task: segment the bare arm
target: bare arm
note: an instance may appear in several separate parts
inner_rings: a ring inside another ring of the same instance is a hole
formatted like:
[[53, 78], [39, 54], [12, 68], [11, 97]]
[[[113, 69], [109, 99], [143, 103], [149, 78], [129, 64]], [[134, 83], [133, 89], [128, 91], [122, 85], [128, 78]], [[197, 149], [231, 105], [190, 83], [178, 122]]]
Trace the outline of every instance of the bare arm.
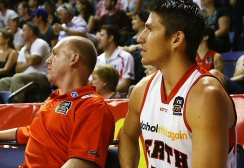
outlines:
[[72, 29], [62, 27], [62, 25], [58, 23], [57, 23], [53, 26], [53, 30], [54, 34], [59, 34], [60, 31], [65, 31], [65, 33], [69, 36], [79, 36], [86, 37], [86, 33], [80, 31], [74, 30], [70, 30]]
[[136, 45], [125, 46], [121, 47], [123, 46], [119, 46], [119, 49], [123, 50], [127, 52], [132, 52], [138, 50], [140, 46], [140, 44], [136, 44]]
[[118, 85], [117, 86], [116, 91], [123, 92], [128, 92], [129, 86], [130, 88], [131, 80], [132, 79], [127, 78], [123, 78], [122, 80], [121, 78], [121, 83]]
[[141, 8], [143, 3], [143, 0], [136, 0], [134, 8], [134, 12], [133, 10], [134, 13], [138, 11], [140, 11]]
[[235, 70], [233, 77], [240, 76], [244, 75], [244, 55], [243, 55], [240, 57], [239, 58], [236, 63]]
[[90, 161], [85, 160], [76, 158], [72, 158], [68, 160], [62, 167], [63, 168], [98, 168], [100, 167], [96, 164]]
[[214, 69], [216, 69], [220, 71], [222, 73], [224, 73], [224, 69], [223, 60], [221, 54], [217, 53], [216, 53], [214, 57]]
[[73, 30], [69, 29], [66, 29], [64, 30], [68, 36], [79, 36], [86, 37], [86, 34], [83, 32]]
[[0, 69], [0, 74], [5, 74], [11, 70], [17, 61], [18, 55], [18, 53], [14, 50], [13, 49], [10, 53], [7, 63], [6, 62], [5, 67]]
[[187, 102], [186, 111], [186, 117], [187, 121], [192, 130], [192, 167], [195, 168], [201, 167], [202, 168], [225, 168], [227, 165], [227, 159], [229, 147], [228, 148], [229, 136], [229, 129], [233, 126], [235, 118], [233, 106], [230, 99], [220, 84], [217, 80], [210, 77], [203, 77], [192, 89], [189, 94]]
[[52, 41], [51, 39], [51, 48], [52, 48], [57, 44], [58, 40], [57, 39], [53, 39]]
[[30, 66], [29, 63], [17, 62], [16, 67], [15, 69], [16, 73], [20, 73], [24, 71]]
[[218, 21], [219, 29], [215, 31], [215, 35], [216, 37], [220, 37], [224, 35], [228, 35], [230, 26], [230, 17], [228, 16], [223, 16], [219, 18]]
[[16, 50], [20, 51], [23, 46], [24, 45], [18, 45], [20, 46], [15, 46]]
[[88, 30], [89, 34], [94, 28], [95, 24], [94, 16], [90, 16], [88, 22]]
[[17, 128], [12, 128], [14, 129], [11, 129], [0, 131], [0, 139], [1, 141], [6, 140], [16, 140], [16, 134]]
[[32, 55], [31, 56], [30, 51], [31, 50], [27, 49], [25, 51], [26, 62], [28, 62], [30, 66], [40, 65], [39, 64], [41, 63], [42, 59], [43, 58], [37, 55]]
[[20, 73], [26, 70], [29, 66], [33, 66], [37, 65], [41, 63], [42, 59], [40, 56], [34, 55], [30, 55], [30, 51], [28, 49], [26, 50], [25, 51], [26, 62], [17, 62], [16, 68], [15, 69], [17, 73]]
[[129, 110], [126, 116], [124, 124], [122, 129], [120, 132], [119, 152], [119, 156], [120, 164], [122, 168], [134, 168], [138, 167], [139, 159], [140, 155], [139, 150], [139, 144], [138, 139], [141, 133], [140, 122], [140, 107], [142, 102], [145, 89], [147, 82], [144, 78], [141, 82], [136, 85], [132, 92], [129, 102]]

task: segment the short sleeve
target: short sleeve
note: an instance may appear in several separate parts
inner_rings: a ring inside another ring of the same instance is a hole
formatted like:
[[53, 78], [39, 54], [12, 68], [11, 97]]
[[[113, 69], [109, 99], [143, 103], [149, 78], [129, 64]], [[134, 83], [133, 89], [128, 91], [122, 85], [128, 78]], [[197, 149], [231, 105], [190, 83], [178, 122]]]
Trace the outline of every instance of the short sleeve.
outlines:
[[128, 53], [129, 54], [127, 60], [125, 62], [125, 66], [123, 70], [123, 74], [122, 78], [128, 78], [132, 80], [136, 79], [135, 78], [134, 66], [135, 62], [134, 63], [134, 58]]
[[24, 62], [25, 64], [26, 61], [24, 53], [26, 47], [24, 45], [24, 48], [23, 46], [19, 52], [19, 55], [17, 59], [17, 62]]
[[81, 32], [85, 34], [87, 33], [87, 24], [85, 20], [81, 18], [77, 17], [74, 17], [72, 21], [72, 26], [70, 26], [72, 27], [68, 26], [69, 29], [74, 31]]
[[27, 144], [29, 137], [30, 126], [25, 126], [27, 127], [19, 127], [17, 131], [16, 138], [17, 143], [20, 144]]
[[109, 108], [104, 100], [96, 100], [96, 98], [89, 98], [86, 100], [86, 104], [81, 106], [76, 110], [75, 115], [75, 119], [71, 136], [68, 149], [68, 158], [80, 158], [94, 162], [100, 166], [100, 167], [104, 167], [106, 159], [107, 151], [109, 145], [112, 142], [114, 134], [114, 129], [115, 125], [113, 116]]
[[228, 11], [227, 8], [223, 7], [221, 7], [218, 12], [218, 18], [219, 18], [223, 16], [230, 16]]
[[49, 48], [47, 43], [43, 40], [40, 41], [38, 41], [38, 43], [33, 44], [31, 47], [30, 54], [33, 55], [42, 57], [45, 56], [44, 52], [45, 54], [48, 50], [49, 53]]

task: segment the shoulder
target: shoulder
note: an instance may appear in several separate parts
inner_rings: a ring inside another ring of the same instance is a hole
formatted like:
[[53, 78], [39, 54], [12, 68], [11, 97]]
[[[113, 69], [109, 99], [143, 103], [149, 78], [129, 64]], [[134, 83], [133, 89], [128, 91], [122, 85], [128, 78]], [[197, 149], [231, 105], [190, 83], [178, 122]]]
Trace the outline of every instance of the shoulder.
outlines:
[[229, 13], [227, 8], [223, 6], [222, 6], [220, 7], [219, 8], [218, 13], [219, 17], [224, 16], [229, 16]]
[[17, 55], [19, 53], [14, 49], [12, 49], [10, 53], [10, 55]]
[[33, 46], [38, 47], [41, 45], [44, 46], [48, 46], [47, 42], [40, 38], [37, 38], [32, 44]]
[[83, 18], [74, 16], [71, 22], [73, 22], [75, 24], [79, 24], [80, 25], [84, 23], [86, 23], [84, 19]]
[[154, 75], [150, 75], [150, 76], [145, 77], [137, 84], [135, 86], [132, 91], [131, 95], [130, 96], [129, 103], [129, 107], [133, 108], [133, 109], [139, 113], [144, 99], [146, 95], [147, 89], [149, 82], [153, 76]]
[[[188, 95], [193, 97], [195, 93], [201, 94], [201, 97], [198, 97], [203, 100], [204, 99], [211, 99], [216, 98], [216, 96], [224, 95], [222, 96], [226, 97], [227, 95], [227, 94], [222, 85], [215, 77], [211, 76], [203, 76], [205, 77], [201, 77], [197, 83], [193, 86]], [[210, 95], [212, 96], [214, 97], [210, 97]]]
[[102, 61], [105, 59], [105, 53], [100, 54], [97, 58], [97, 60]]
[[222, 58], [222, 55], [219, 53], [214, 51], [213, 54], [214, 52], [214, 57], [217, 58]]
[[112, 113], [103, 97], [98, 94], [95, 92], [93, 93], [92, 93], [82, 96], [81, 97], [79, 101], [76, 106], [84, 112], [91, 114], [95, 114], [99, 116], [108, 115], [112, 116]]
[[186, 112], [187, 110], [186, 116], [187, 120], [190, 124], [191, 126], [191, 123], [195, 123], [196, 120], [207, 122], [206, 120], [211, 119], [215, 120], [218, 117], [227, 117], [228, 119], [228, 116], [234, 114], [233, 111], [234, 107], [230, 97], [229, 96], [225, 90], [222, 85], [216, 78], [209, 76], [204, 76], [193, 86], [189, 93], [186, 104]]
[[7, 14], [10, 16], [18, 14], [13, 10], [9, 9], [8, 9], [7, 10]]
[[118, 49], [119, 52], [118, 53], [119, 56], [127, 58], [133, 58], [133, 57], [130, 53], [123, 50]]

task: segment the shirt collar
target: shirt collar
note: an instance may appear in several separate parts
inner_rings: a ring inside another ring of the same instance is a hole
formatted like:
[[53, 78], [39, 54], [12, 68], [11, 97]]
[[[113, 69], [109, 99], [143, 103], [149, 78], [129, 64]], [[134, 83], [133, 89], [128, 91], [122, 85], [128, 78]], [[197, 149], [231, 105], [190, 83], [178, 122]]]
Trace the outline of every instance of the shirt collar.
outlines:
[[[116, 48], [113, 53], [111, 57], [107, 60], [106, 61], [112, 60], [117, 58], [120, 52], [121, 51], [117, 48]], [[106, 56], [105, 57], [106, 59]]]
[[79, 88], [69, 91], [66, 93], [62, 95], [59, 95], [59, 89], [55, 90], [50, 96], [51, 99], [53, 99], [57, 97], [61, 98], [74, 99], [79, 98], [85, 95], [94, 93], [95, 91], [95, 87], [93, 86], [84, 86], [80, 88]]

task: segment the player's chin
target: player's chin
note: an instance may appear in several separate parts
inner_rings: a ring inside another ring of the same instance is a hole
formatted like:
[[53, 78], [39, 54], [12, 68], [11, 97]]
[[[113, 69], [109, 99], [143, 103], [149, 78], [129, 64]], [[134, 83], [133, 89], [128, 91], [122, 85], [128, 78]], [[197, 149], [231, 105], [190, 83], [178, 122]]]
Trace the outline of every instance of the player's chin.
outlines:
[[149, 61], [146, 59], [142, 57], [141, 62], [143, 65], [150, 65]]

